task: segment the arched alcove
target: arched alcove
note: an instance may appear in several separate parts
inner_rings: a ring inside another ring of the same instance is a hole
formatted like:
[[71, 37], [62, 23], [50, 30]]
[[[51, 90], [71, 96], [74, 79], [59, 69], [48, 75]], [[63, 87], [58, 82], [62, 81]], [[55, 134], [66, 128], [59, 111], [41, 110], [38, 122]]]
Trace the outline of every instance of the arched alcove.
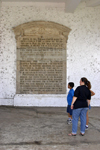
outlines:
[[70, 30], [69, 28], [54, 22], [38, 21], [34, 21], [32, 22], [26, 23], [13, 28], [15, 34], [17, 49], [17, 75], [16, 84], [17, 82], [16, 93], [19, 94], [65, 94], [66, 92], [66, 45], [68, 37]]

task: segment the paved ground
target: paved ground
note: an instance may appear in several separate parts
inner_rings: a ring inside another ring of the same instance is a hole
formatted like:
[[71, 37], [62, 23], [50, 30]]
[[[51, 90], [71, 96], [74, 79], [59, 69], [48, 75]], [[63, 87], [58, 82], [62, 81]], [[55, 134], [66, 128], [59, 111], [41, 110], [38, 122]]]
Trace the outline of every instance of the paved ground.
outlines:
[[33, 107], [27, 108], [23, 108], [17, 107], [19, 108], [11, 107], [2, 107], [1, 105], [0, 110], [0, 150], [90, 150], [88, 149], [95, 150], [100, 150], [100, 107], [96, 108], [98, 107], [92, 108], [89, 112], [89, 119], [90, 117], [89, 129], [86, 133], [85, 136], [80, 136], [79, 133], [79, 126], [78, 128], [78, 132], [76, 137], [69, 137], [68, 135], [71, 131], [71, 125], [67, 125], [67, 121], [66, 108], [39, 108]]

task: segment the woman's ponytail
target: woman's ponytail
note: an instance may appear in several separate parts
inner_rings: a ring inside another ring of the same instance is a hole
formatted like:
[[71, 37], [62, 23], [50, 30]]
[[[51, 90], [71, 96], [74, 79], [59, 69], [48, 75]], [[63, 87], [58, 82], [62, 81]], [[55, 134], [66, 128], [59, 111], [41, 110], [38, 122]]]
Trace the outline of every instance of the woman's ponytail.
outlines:
[[90, 81], [87, 80], [87, 86], [90, 90], [91, 89], [91, 85]]
[[91, 85], [90, 81], [86, 80], [88, 79], [84, 77], [80, 79], [82, 80], [81, 81], [85, 83], [86, 86], [90, 89], [91, 89]]

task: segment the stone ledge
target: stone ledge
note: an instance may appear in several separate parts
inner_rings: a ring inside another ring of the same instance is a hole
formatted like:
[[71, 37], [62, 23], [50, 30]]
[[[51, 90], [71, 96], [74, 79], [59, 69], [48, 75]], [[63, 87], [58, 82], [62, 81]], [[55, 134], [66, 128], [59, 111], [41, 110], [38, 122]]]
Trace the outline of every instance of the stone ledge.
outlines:
[[53, 95], [55, 94], [51, 95], [47, 94], [48, 95], [41, 95], [43, 94], [36, 95], [38, 94], [31, 95], [27, 94], [29, 95], [25, 95], [17, 94], [14, 98], [14, 106], [31, 106], [46, 107], [66, 107], [67, 103], [66, 98], [66, 94], [58, 95]]
[[[35, 95], [27, 94], [28, 95], [22, 94], [16, 94], [14, 98], [15, 99], [0, 99], [0, 106], [16, 106], [20, 107], [18, 106], [22, 107], [20, 106], [25, 107], [25, 106], [32, 107], [36, 107], [34, 106], [39, 107], [66, 107], [67, 105], [66, 94], [57, 95], [51, 94], [53, 95], [47, 94], [38, 94], [40, 95], [34, 94]], [[91, 106], [96, 107], [100, 107], [100, 99], [94, 98], [92, 98], [91, 102]]]

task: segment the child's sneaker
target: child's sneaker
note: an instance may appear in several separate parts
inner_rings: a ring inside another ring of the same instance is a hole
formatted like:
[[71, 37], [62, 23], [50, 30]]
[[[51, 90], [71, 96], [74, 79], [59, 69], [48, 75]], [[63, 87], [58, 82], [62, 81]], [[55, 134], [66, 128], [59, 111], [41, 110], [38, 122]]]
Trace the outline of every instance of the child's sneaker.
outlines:
[[88, 130], [88, 126], [86, 124], [85, 129], [86, 130]]
[[72, 119], [68, 118], [67, 121], [67, 123]]
[[66, 123], [68, 124], [72, 124], [72, 120], [70, 120]]

